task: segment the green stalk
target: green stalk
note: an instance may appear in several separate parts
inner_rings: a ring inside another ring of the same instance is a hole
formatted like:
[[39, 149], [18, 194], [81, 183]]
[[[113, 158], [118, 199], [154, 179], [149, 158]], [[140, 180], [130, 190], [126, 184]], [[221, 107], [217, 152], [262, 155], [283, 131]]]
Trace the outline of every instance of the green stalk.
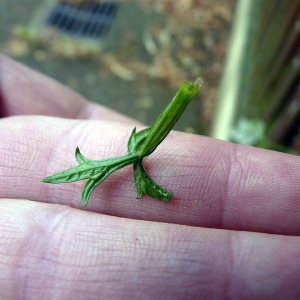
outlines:
[[142, 146], [139, 152], [139, 157], [144, 157], [150, 155], [156, 148], [164, 139], [168, 134], [174, 126], [190, 102], [195, 96], [198, 92], [200, 88], [202, 82], [201, 78], [197, 78], [195, 82], [193, 83], [185, 81], [170, 103], [159, 116], [153, 126], [152, 126], [150, 131], [145, 142]]

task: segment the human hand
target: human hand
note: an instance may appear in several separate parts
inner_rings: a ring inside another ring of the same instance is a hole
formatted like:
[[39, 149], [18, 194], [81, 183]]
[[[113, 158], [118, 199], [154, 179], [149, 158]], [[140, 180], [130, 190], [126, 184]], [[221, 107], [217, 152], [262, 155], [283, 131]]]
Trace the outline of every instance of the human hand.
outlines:
[[214, 298], [243, 299], [300, 299], [300, 157], [220, 141], [205, 137], [176, 132], [172, 132], [153, 154], [145, 160], [145, 168], [156, 182], [174, 194], [169, 203], [154, 200], [146, 196], [137, 201], [131, 166], [113, 174], [94, 190], [87, 208], [83, 208], [81, 201], [83, 182], [61, 185], [51, 185], [40, 182], [43, 177], [75, 165], [73, 152], [78, 144], [84, 155], [92, 159], [100, 159], [126, 153], [126, 143], [134, 125], [143, 128], [141, 124], [101, 106], [87, 102], [78, 95], [50, 79], [0, 55], [0, 110], [3, 117], [0, 121], [0, 263], [0, 299], [210, 299]]

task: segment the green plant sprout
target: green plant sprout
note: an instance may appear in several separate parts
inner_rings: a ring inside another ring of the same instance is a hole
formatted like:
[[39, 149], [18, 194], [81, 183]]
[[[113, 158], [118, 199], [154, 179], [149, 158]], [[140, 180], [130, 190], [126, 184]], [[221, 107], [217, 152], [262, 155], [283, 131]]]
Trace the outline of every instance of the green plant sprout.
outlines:
[[136, 132], [136, 128], [133, 129], [127, 144], [128, 153], [122, 156], [100, 160], [92, 160], [88, 159], [82, 155], [78, 147], [76, 148], [75, 157], [79, 165], [53, 175], [47, 177], [42, 180], [43, 182], [56, 184], [73, 182], [86, 179], [88, 180], [84, 187], [82, 194], [82, 201], [85, 207], [88, 203], [89, 199], [94, 189], [98, 185], [114, 172], [130, 164], [134, 164], [134, 177], [136, 188], [138, 193], [137, 198], [141, 198], [145, 194], [160, 201], [170, 201], [172, 194], [161, 187], [152, 180], [147, 174], [143, 166], [143, 158], [151, 154], [166, 137], [182, 114], [190, 102], [198, 92], [202, 82], [201, 78], [197, 78], [194, 83], [187, 81], [184, 82], [170, 103], [159, 116], [152, 127]]

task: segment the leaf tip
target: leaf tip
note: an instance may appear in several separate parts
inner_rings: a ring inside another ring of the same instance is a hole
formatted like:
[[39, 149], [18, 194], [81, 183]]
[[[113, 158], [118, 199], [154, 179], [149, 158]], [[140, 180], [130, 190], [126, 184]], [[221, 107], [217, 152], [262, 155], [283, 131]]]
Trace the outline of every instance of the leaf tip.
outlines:
[[75, 151], [75, 155], [76, 161], [80, 164], [82, 164], [89, 161], [88, 159], [84, 157], [80, 151], [79, 147], [77, 146]]
[[49, 176], [44, 178], [40, 181], [46, 183], [51, 183], [51, 176]]
[[137, 197], [135, 198], [140, 199], [143, 195], [145, 193], [142, 192], [138, 192]]

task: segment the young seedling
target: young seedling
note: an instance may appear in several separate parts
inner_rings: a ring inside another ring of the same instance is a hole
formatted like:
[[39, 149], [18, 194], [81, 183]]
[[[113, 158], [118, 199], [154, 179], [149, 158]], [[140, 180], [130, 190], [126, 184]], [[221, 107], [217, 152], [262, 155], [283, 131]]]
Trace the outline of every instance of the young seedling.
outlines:
[[143, 166], [143, 158], [151, 154], [166, 137], [182, 114], [190, 102], [199, 91], [202, 80], [199, 78], [193, 83], [185, 81], [169, 104], [159, 116], [153, 126], [138, 132], [134, 128], [129, 139], [127, 144], [128, 154], [122, 156], [100, 160], [92, 160], [88, 159], [82, 155], [78, 147], [76, 148], [75, 155], [77, 161], [79, 165], [53, 175], [47, 177], [42, 180], [43, 182], [56, 184], [73, 182], [86, 179], [88, 180], [84, 187], [82, 194], [82, 201], [84, 206], [87, 205], [91, 194], [94, 189], [112, 173], [130, 164], [134, 164], [134, 177], [136, 188], [138, 193], [137, 198], [141, 198], [143, 194], [147, 194], [153, 198], [164, 201], [170, 201], [172, 193], [166, 191], [153, 181], [147, 174]]

